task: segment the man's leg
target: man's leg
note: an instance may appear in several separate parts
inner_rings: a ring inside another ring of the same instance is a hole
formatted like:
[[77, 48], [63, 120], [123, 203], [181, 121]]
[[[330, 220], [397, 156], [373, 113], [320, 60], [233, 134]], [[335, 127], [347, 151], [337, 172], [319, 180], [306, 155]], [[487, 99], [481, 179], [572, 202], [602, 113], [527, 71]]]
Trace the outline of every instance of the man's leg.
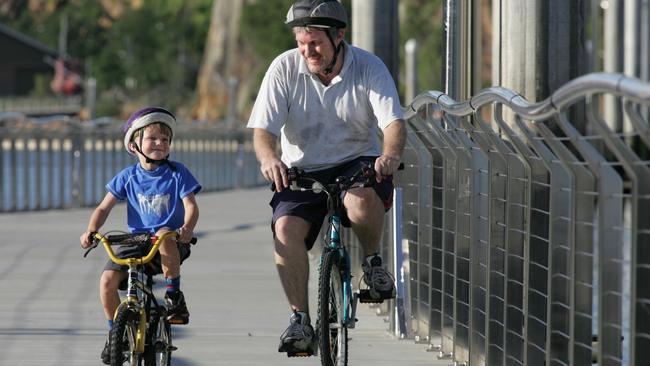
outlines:
[[275, 239], [275, 259], [280, 279], [290, 306], [293, 313], [290, 318], [290, 325], [283, 333], [280, 338], [279, 352], [288, 352], [290, 356], [296, 352], [309, 351], [311, 355], [315, 353], [314, 331], [309, 318], [308, 293], [309, 265], [305, 240], [309, 232], [310, 224], [305, 220], [296, 216], [282, 216], [276, 220], [274, 225]]
[[353, 229], [363, 248], [366, 256], [374, 254], [378, 252], [379, 244], [381, 238], [385, 212], [383, 203], [379, 197], [372, 188], [357, 188], [347, 192], [344, 199], [344, 204]]
[[345, 197], [344, 202], [351, 225], [364, 250], [365, 258], [362, 264], [364, 275], [364, 282], [368, 285], [369, 295], [373, 302], [395, 297], [395, 286], [393, 277], [384, 267], [382, 259], [378, 252], [382, 232], [385, 211], [383, 203], [373, 188], [359, 188], [348, 192]]
[[294, 216], [282, 216], [276, 220], [274, 227], [275, 235], [275, 260], [277, 268], [284, 291], [292, 311], [309, 312], [308, 303], [308, 291], [309, 265], [305, 240], [310, 228], [310, 224], [302, 218]]

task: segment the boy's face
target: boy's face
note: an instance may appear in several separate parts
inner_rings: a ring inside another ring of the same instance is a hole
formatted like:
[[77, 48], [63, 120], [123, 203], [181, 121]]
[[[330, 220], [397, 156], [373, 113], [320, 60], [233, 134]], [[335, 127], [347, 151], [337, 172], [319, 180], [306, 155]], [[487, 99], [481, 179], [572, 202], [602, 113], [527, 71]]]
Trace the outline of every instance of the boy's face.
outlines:
[[[153, 160], [160, 160], [166, 158], [170, 152], [170, 138], [168, 135], [164, 134], [159, 124], [152, 124], [144, 128], [143, 133], [141, 150], [146, 156]], [[140, 154], [138, 156], [141, 164], [145, 165], [147, 159]], [[140, 140], [137, 137], [136, 140]]]

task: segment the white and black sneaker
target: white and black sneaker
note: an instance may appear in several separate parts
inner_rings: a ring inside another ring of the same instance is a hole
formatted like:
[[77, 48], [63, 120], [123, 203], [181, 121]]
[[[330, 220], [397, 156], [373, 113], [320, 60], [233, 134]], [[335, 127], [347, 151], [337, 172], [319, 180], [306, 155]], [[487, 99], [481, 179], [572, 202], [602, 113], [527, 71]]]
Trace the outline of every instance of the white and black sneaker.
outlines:
[[363, 273], [364, 274], [363, 279], [367, 286], [370, 295], [373, 299], [382, 300], [395, 298], [396, 294], [394, 278], [383, 266], [382, 258], [377, 254], [367, 256], [362, 265]]
[[290, 318], [290, 325], [283, 333], [280, 338], [280, 342], [278, 352], [287, 352], [289, 356], [299, 355], [297, 353], [305, 352], [309, 355], [314, 354], [314, 330], [310, 322], [309, 315], [303, 312], [294, 311]]

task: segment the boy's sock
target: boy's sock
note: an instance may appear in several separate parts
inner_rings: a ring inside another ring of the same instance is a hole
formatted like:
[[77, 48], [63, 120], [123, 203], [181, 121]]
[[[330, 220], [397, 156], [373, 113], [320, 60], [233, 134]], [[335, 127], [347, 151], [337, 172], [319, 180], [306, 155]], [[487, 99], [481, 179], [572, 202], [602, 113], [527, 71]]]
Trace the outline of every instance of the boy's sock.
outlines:
[[179, 291], [180, 289], [180, 276], [173, 278], [166, 277], [166, 292], [169, 296], [169, 294], [173, 294]]
[[108, 319], [107, 321], [109, 330], [111, 330], [113, 327], [113, 319]]

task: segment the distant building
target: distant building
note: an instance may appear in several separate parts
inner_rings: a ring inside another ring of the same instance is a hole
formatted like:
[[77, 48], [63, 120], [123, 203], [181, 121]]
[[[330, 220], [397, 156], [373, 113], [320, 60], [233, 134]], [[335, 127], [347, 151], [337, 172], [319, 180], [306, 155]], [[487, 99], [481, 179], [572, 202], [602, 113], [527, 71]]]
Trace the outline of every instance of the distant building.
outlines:
[[36, 75], [41, 75], [45, 74], [54, 77], [55, 71], [55, 63], [58, 57], [58, 52], [25, 35], [0, 24], [0, 50], [2, 50], [2, 55], [0, 58], [0, 96], [18, 96], [27, 94], [33, 89]]

